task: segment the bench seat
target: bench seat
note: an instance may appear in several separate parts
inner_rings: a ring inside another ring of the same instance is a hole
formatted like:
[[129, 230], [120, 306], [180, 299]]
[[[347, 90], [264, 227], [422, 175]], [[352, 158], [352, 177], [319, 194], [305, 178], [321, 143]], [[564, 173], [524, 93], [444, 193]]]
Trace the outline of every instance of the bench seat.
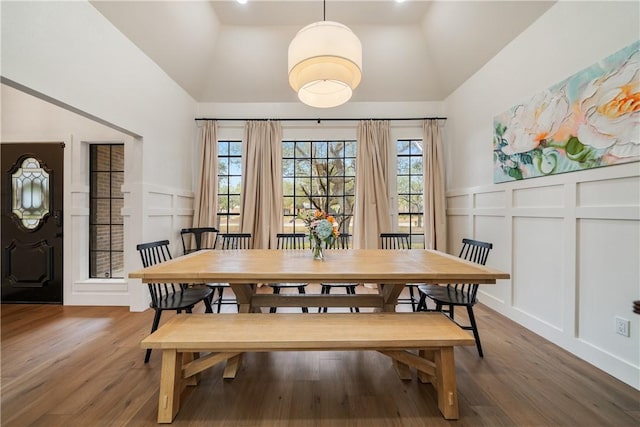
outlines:
[[[141, 342], [142, 348], [163, 350], [159, 398], [158, 423], [171, 423], [180, 408], [180, 394], [184, 385], [198, 383], [196, 374], [216, 364], [230, 359], [236, 363], [225, 371], [225, 377], [232, 378], [237, 371], [240, 353], [245, 352], [297, 351], [375, 350], [387, 355], [399, 362], [417, 368], [420, 381], [432, 383], [437, 392], [439, 409], [446, 419], [458, 419], [458, 408], [453, 347], [461, 345], [474, 345], [474, 339], [442, 313], [384, 313], [271, 314], [263, 313], [241, 314], [181, 314], [173, 318]], [[406, 350], [419, 350], [417, 354]], [[202, 351], [210, 354], [199, 356]]]

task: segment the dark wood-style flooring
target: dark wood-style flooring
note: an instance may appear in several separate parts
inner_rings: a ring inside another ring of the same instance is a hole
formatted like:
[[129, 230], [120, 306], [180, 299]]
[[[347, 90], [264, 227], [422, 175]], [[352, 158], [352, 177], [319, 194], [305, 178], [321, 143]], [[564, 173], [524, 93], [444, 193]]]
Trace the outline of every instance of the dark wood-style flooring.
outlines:
[[[290, 352], [246, 354], [240, 371], [234, 380], [222, 380], [222, 365], [203, 373], [200, 385], [185, 390], [183, 405], [173, 425], [178, 426], [585, 426], [640, 426], [640, 392], [581, 360], [480, 304], [476, 309], [485, 355], [484, 360], [478, 357], [475, 346], [455, 349], [460, 411], [459, 421], [445, 421], [438, 411], [435, 393], [431, 385], [398, 379], [389, 359], [375, 352]], [[149, 333], [153, 312], [132, 313], [123, 307], [83, 307], [32, 305], [1, 305], [1, 426], [12, 426], [156, 426], [161, 355], [155, 351], [148, 366], [143, 363], [144, 352], [139, 346], [139, 341]], [[226, 312], [234, 306], [224, 306]]]

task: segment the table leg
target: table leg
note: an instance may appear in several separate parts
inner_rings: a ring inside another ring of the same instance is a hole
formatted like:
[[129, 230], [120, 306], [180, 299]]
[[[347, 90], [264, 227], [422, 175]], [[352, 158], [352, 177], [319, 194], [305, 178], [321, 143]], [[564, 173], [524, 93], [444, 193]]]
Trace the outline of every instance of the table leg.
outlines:
[[437, 391], [438, 403], [439, 408], [445, 419], [459, 419], [458, 402], [456, 384], [456, 378], [454, 356], [454, 347], [445, 347], [435, 351], [436, 377], [436, 382], [435, 386]]
[[180, 406], [180, 394], [182, 390], [181, 378], [182, 374], [182, 354], [173, 349], [165, 349], [163, 352], [161, 372], [159, 396], [158, 415], [158, 423], [171, 423], [179, 410]]

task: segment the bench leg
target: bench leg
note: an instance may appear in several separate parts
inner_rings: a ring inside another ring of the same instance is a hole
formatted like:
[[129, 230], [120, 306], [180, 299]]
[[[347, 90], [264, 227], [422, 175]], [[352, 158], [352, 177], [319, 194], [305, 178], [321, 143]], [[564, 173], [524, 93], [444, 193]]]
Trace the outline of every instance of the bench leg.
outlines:
[[223, 379], [231, 379], [235, 378], [240, 366], [242, 359], [242, 353], [228, 359], [223, 373]]
[[171, 423], [176, 415], [180, 407], [180, 395], [182, 388], [181, 380], [182, 374], [182, 354], [173, 349], [163, 349], [159, 396], [158, 415], [158, 423]]
[[453, 347], [445, 347], [435, 351], [436, 377], [436, 382], [435, 386], [437, 391], [438, 406], [445, 419], [459, 419], [457, 394], [454, 355], [454, 351]]

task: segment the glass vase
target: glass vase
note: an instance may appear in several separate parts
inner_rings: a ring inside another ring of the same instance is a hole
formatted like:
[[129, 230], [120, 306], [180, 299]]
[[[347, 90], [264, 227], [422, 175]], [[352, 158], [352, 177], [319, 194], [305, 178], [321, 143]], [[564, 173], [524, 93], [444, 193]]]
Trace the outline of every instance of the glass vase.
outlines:
[[313, 259], [323, 261], [324, 259], [324, 248], [322, 247], [322, 243], [320, 239], [318, 237], [314, 236], [313, 236], [311, 240]]

